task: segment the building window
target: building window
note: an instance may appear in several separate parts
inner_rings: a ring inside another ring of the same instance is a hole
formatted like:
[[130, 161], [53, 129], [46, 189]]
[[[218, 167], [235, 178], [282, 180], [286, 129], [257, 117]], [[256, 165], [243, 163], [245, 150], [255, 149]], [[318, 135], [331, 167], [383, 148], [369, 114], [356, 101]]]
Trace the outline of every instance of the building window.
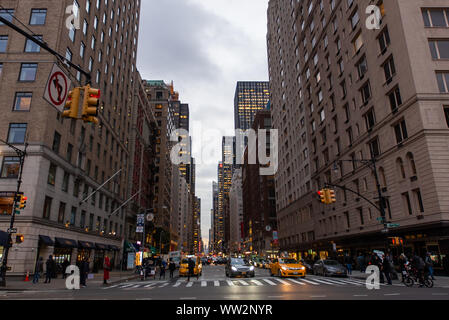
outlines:
[[387, 84], [391, 83], [393, 77], [396, 73], [395, 65], [394, 62], [393, 57], [390, 57], [387, 61], [383, 66], [386, 82]]
[[55, 153], [59, 153], [60, 143], [61, 139], [61, 135], [59, 133], [55, 131], [54, 138], [53, 142], [52, 149]]
[[9, 125], [8, 139], [8, 143], [13, 144], [24, 144], [26, 135], [27, 125], [28, 124], [23, 124], [13, 123]]
[[424, 25], [427, 27], [449, 27], [449, 9], [437, 8], [433, 8], [431, 9], [423, 9], [422, 13], [424, 21]]
[[[29, 39], [26, 39], [24, 52], [29, 53], [39, 53], [40, 51], [40, 46], [38, 45], [34, 42]], [[43, 41], [43, 36], [41, 35], [38, 35], [34, 36], [37, 40]]]
[[68, 192], [70, 176], [70, 174], [66, 172], [64, 172], [64, 176], [62, 186], [62, 191], [64, 192]]
[[362, 79], [367, 71], [368, 71], [368, 67], [367, 63], [366, 56], [363, 56], [361, 60], [357, 63], [357, 67], [359, 78], [360, 79]]
[[406, 139], [408, 138], [406, 123], [404, 119], [394, 126], [394, 128], [396, 139], [398, 144], [402, 142]]
[[449, 128], [449, 106], [444, 106], [444, 108], [443, 108], [446, 120], [447, 125]]
[[4, 157], [3, 160], [1, 174], [1, 178], [17, 178], [19, 174], [20, 168], [20, 158], [18, 157]]
[[45, 199], [43, 211], [43, 218], [49, 220], [50, 218], [51, 212], [52, 200], [54, 200], [50, 197], [46, 196]]
[[21, 66], [20, 76], [19, 77], [19, 81], [35, 81], [36, 77], [37, 69], [38, 65], [36, 64], [23, 63]]
[[0, 35], [0, 53], [5, 53], [7, 48], [8, 38], [8, 36], [6, 35]]
[[80, 228], [84, 229], [85, 227], [86, 211], [82, 210], [80, 218]]
[[76, 220], [76, 213], [77, 209], [76, 207], [72, 207], [71, 210], [70, 222], [70, 226], [75, 226]]
[[375, 117], [374, 108], [372, 108], [364, 115], [365, 121], [365, 122], [367, 130], [369, 130], [373, 128], [376, 122]]
[[353, 31], [356, 27], [360, 19], [359, 18], [358, 12], [356, 11], [351, 18], [351, 23]]
[[416, 206], [419, 210], [420, 213], [424, 213], [424, 209], [422, 197], [420, 190], [421, 189], [414, 189], [413, 192], [415, 200]]
[[29, 25], [44, 25], [46, 21], [46, 19], [47, 9], [32, 9], [30, 19]]
[[57, 168], [57, 166], [53, 164], [50, 164], [50, 166], [48, 176], [47, 183], [54, 186], [55, 184]]
[[13, 111], [29, 111], [31, 106], [32, 93], [26, 92], [17, 92], [15, 96], [15, 100], [14, 104]]
[[368, 143], [368, 145], [370, 150], [370, 154], [372, 158], [374, 158], [380, 155], [380, 148], [378, 138], [377, 138]]
[[438, 72], [436, 73], [437, 79], [438, 84], [440, 93], [449, 93], [449, 72], [445, 71], [447, 72]]
[[403, 204], [409, 215], [412, 215], [413, 213], [411, 205], [410, 198], [408, 192], [402, 194]]
[[397, 87], [394, 89], [388, 95], [392, 112], [395, 113], [397, 112], [399, 106], [402, 105], [402, 100], [399, 87]]
[[360, 219], [361, 225], [364, 225], [364, 221], [363, 208], [358, 208]]
[[67, 160], [70, 164], [71, 163], [73, 150], [73, 145], [72, 145], [69, 143], [67, 147]]
[[449, 39], [444, 39], [446, 40], [435, 40], [429, 41], [429, 45], [432, 57], [432, 58], [437, 60], [444, 59], [449, 59]]
[[366, 105], [371, 97], [371, 93], [369, 80], [361, 89], [360, 91], [362, 98], [363, 103]]
[[399, 157], [396, 161], [398, 172], [399, 170], [400, 178], [402, 179], [406, 179], [406, 176], [404, 164], [402, 159], [400, 158]]
[[66, 207], [66, 203], [60, 202], [60, 204], [58, 214], [58, 223], [64, 223], [65, 211]]
[[388, 29], [389, 28], [385, 28], [380, 35], [378, 39], [381, 53], [384, 54], [386, 51], [390, 43], [390, 39]]

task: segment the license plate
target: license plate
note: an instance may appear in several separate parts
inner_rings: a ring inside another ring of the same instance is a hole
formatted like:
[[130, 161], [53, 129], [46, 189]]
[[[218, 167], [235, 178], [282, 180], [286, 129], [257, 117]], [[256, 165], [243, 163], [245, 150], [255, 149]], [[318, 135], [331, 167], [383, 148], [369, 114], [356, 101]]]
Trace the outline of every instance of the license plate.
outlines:
[[293, 272], [294, 275], [298, 275], [298, 272]]

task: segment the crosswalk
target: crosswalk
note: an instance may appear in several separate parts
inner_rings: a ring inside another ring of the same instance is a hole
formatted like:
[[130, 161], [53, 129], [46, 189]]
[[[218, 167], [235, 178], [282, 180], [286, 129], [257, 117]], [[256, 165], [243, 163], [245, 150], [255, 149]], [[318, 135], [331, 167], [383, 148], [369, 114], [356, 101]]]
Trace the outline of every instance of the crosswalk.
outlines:
[[312, 286], [333, 286], [337, 287], [348, 286], [365, 286], [365, 282], [363, 280], [347, 278], [343, 279], [336, 279], [322, 278], [311, 276], [305, 278], [272, 278], [242, 279], [231, 280], [227, 279], [213, 280], [203, 280], [191, 281], [179, 280], [168, 282], [170, 281], [159, 281], [135, 283], [117, 284], [103, 288], [103, 290], [120, 289], [128, 290], [164, 288], [188, 288], [197, 287], [201, 288], [214, 287], [222, 287], [226, 286], [231, 287], [270, 286], [297, 286], [301, 287]]

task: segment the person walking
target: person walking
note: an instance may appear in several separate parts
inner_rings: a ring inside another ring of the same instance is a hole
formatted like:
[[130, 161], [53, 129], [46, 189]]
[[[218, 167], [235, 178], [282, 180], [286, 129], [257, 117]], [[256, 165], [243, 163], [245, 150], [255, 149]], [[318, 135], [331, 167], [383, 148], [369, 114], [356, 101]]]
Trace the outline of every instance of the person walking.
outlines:
[[174, 271], [176, 270], [176, 266], [174, 262], [172, 261], [170, 261], [168, 268], [169, 268], [170, 274], [170, 279], [173, 279]]
[[427, 252], [425, 260], [425, 264], [430, 276], [432, 280], [435, 280], [434, 275], [433, 262], [431, 258], [431, 253], [429, 252]]
[[50, 283], [51, 281], [51, 279], [55, 271], [55, 263], [52, 255], [49, 255], [49, 257], [46, 262], [46, 278], [44, 283]]
[[103, 271], [104, 273], [104, 280], [103, 284], [105, 285], [109, 284], [107, 282], [108, 279], [109, 281], [110, 275], [111, 265], [110, 260], [108, 256], [107, 255], [104, 259]]
[[365, 271], [365, 258], [362, 253], [359, 253], [359, 256], [357, 258], [357, 263], [360, 270], [360, 272], [364, 273]]
[[189, 258], [188, 263], [188, 281], [190, 281], [190, 277], [194, 275], [195, 264], [191, 258]]
[[62, 266], [62, 279], [65, 279], [67, 277], [66, 270], [69, 265], [70, 265], [69, 261], [65, 258], [61, 266]]
[[406, 269], [405, 265], [407, 264], [408, 260], [404, 253], [402, 253], [399, 258], [398, 262], [399, 262], [400, 271], [402, 276], [401, 282], [404, 283], [405, 279]]
[[344, 260], [347, 268], [348, 274], [348, 275], [352, 275], [352, 260], [351, 256], [347, 253]]
[[163, 277], [165, 281], [165, 273], [167, 264], [165, 260], [162, 260], [160, 266], [160, 276], [159, 280], [160, 279]]
[[82, 287], [86, 287], [86, 280], [88, 276], [89, 270], [89, 262], [87, 257], [85, 257], [81, 263], [80, 270], [80, 283]]
[[388, 255], [384, 255], [383, 257], [382, 266], [383, 274], [384, 272], [388, 285], [392, 285], [391, 274], [391, 263], [390, 259]]
[[36, 267], [33, 279], [33, 284], [35, 284], [39, 282], [39, 277], [40, 279], [41, 274], [43, 271], [43, 258], [41, 257], [40, 256], [36, 264]]

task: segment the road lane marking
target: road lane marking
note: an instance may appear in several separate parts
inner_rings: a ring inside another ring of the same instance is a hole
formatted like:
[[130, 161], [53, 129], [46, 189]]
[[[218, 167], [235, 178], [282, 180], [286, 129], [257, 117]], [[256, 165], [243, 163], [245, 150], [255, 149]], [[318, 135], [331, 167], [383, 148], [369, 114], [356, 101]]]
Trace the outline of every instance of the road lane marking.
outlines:
[[160, 285], [159, 288], [162, 288], [170, 284], [168, 283], [164, 283]]
[[399, 293], [393, 293], [389, 294], [383, 294], [386, 296], [398, 296], [401, 294]]
[[288, 280], [297, 284], [304, 285], [305, 285], [305, 284], [296, 280], [292, 279], [288, 279]]
[[188, 282], [186, 285], [186, 287], [192, 287], [194, 283], [195, 282]]
[[141, 284], [136, 284], [138, 285], [135, 285], [131, 287], [130, 286], [130, 290], [132, 288], [137, 288], [141, 287]]
[[312, 281], [305, 279], [301, 279], [299, 280], [313, 285], [321, 285], [318, 283], [316, 283]]
[[144, 288], [148, 288], [157, 284], [158, 283], [151, 283], [149, 284], [144, 286]]
[[198, 298], [194, 297], [182, 297], [178, 299], [182, 300], [195, 300]]
[[258, 286], [263, 286], [263, 285], [260, 281], [256, 280], [250, 280]]
[[181, 285], [183, 283], [181, 281], [177, 281], [173, 286], [173, 287], [177, 287]]
[[337, 285], [342, 285], [342, 283], [340, 283], [336, 280], [330, 279], [324, 279], [321, 281], [327, 281], [325, 282], [333, 283]]
[[226, 282], [227, 282], [229, 286], [235, 286], [235, 284], [230, 280], [226, 280]]
[[283, 284], [287, 285], [291, 285], [291, 284], [281, 279], [277, 279], [276, 277], [276, 280]]
[[105, 290], [113, 288], [120, 286], [118, 285], [114, 285], [112, 286], [111, 286], [104, 288], [101, 289]]
[[362, 284], [357, 282], [355, 282], [348, 280], [338, 280], [341, 282], [345, 284], [349, 284], [353, 285], [362, 286]]
[[215, 282], [214, 280], [214, 285], [215, 287], [219, 287], [220, 285], [220, 283], [217, 279]]
[[323, 280], [317, 279], [313, 279], [313, 280], [323, 284], [335, 286], [336, 286], [338, 285], [330, 282], [327, 282]]
[[202, 287], [206, 287], [207, 286], [207, 282], [205, 281], [201, 281], [201, 285]]
[[118, 288], [126, 288], [136, 285], [134, 284], [127, 284], [125, 285], [124, 285]]
[[276, 286], [277, 284], [273, 282], [272, 281], [267, 279], [264, 279], [262, 280], [273, 286]]
[[238, 280], [242, 285], [246, 286], [250, 285], [249, 284], [242, 280]]

